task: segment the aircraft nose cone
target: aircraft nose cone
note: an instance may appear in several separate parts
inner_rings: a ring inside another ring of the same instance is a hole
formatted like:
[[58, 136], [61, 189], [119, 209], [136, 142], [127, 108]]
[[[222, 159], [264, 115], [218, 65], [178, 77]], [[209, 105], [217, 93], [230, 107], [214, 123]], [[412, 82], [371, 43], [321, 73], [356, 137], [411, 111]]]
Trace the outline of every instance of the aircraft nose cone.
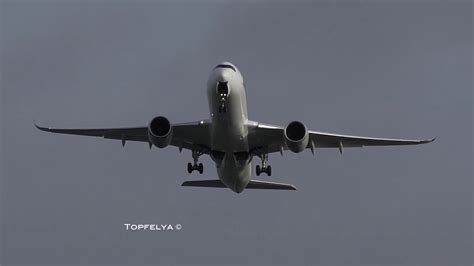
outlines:
[[218, 68], [216, 77], [218, 82], [228, 82], [232, 79], [233, 73], [231, 70], [225, 69], [219, 69]]

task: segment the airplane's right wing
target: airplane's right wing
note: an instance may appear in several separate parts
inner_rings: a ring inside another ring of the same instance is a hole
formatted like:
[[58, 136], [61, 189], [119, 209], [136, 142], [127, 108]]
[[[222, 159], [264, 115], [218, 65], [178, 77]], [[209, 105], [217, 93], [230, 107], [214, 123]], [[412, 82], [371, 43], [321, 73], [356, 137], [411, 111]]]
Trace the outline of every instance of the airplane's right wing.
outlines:
[[[309, 142], [306, 148], [312, 149], [317, 148], [337, 148], [342, 152], [343, 147], [383, 146], [406, 145], [413, 145], [429, 143], [435, 140], [435, 138], [422, 140], [393, 139], [389, 138], [378, 138], [347, 135], [328, 133], [316, 131], [308, 131]], [[280, 126], [277, 126], [255, 122], [250, 122], [249, 127], [249, 140], [250, 150], [257, 154], [266, 153], [281, 152], [287, 149], [284, 132], [285, 128]]]
[[366, 137], [347, 135], [328, 133], [321, 132], [315, 131], [309, 131], [310, 140], [314, 143], [315, 147], [321, 147], [332, 148], [336, 147], [339, 148], [341, 144], [345, 147], [352, 147], [375, 146], [383, 146], [406, 145], [413, 145], [429, 143], [435, 140], [435, 138], [422, 140], [393, 139], [389, 138], [382, 138]]

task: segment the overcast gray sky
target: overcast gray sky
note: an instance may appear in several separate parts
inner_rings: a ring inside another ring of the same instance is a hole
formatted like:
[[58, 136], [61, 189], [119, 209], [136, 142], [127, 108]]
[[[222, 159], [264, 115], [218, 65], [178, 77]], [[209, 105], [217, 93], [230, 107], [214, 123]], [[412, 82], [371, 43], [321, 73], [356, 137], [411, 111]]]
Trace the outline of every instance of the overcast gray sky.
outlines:
[[[473, 42], [472, 1], [447, 1], [413, 3], [388, 1], [295, 3], [203, 2], [197, 4], [154, 1], [1, 1], [1, 24], [2, 264], [194, 264], [198, 265], [331, 264], [473, 264], [472, 164]], [[412, 138], [440, 137], [435, 143], [421, 146], [349, 149], [341, 156], [337, 150], [319, 149], [313, 158], [310, 152], [269, 156], [274, 176], [264, 179], [295, 184], [298, 192], [248, 190], [238, 195], [226, 189], [181, 188], [182, 181], [217, 178], [212, 161], [204, 156], [205, 175], [187, 174], [186, 163], [191, 160], [190, 152], [179, 153], [176, 148], [149, 151], [147, 144], [129, 142], [123, 149], [119, 141], [49, 134], [33, 128], [33, 119], [47, 126], [74, 127], [108, 127], [146, 125], [154, 116], [165, 115], [173, 122], [185, 122], [208, 117], [205, 82], [213, 66], [224, 59], [235, 63], [244, 75], [250, 119], [283, 125], [296, 118], [314, 130], [383, 137]], [[178, 232], [128, 232], [122, 225], [126, 223], [180, 223], [184, 228]]]

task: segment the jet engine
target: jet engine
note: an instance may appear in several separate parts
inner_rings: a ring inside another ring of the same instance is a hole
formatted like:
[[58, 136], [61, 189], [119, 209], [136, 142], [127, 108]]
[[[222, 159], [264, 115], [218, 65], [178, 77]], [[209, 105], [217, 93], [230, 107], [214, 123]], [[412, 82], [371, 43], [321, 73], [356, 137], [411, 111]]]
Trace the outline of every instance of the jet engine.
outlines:
[[297, 153], [301, 152], [308, 146], [309, 138], [308, 130], [304, 124], [298, 121], [293, 121], [286, 126], [284, 130], [284, 134], [286, 146], [293, 152]]
[[169, 145], [171, 141], [173, 133], [172, 130], [172, 126], [169, 120], [161, 115], [157, 117], [153, 118], [149, 124], [148, 131], [148, 136], [151, 143], [159, 148], [163, 148]]

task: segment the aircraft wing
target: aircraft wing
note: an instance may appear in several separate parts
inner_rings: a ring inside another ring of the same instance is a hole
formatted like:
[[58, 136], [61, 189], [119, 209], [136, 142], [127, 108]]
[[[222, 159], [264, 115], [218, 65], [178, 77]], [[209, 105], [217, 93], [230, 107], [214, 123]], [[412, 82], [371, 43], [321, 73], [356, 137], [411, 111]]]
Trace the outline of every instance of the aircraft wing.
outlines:
[[[52, 128], [39, 126], [35, 123], [36, 128], [43, 131], [55, 133], [76, 135], [102, 137], [108, 139], [112, 139], [121, 140], [124, 146], [126, 141], [134, 141], [147, 143], [151, 146], [148, 135], [148, 126], [136, 127], [110, 128], [92, 129], [81, 129], [59, 128]], [[173, 127], [173, 135], [170, 145], [180, 148], [198, 150], [204, 153], [209, 153], [210, 142], [209, 125], [208, 121], [203, 120], [201, 121], [177, 124], [172, 125]]]
[[[316, 131], [308, 131], [309, 137], [308, 145], [306, 148], [314, 149], [315, 148], [338, 148], [341, 152], [344, 147], [382, 146], [407, 145], [412, 145], [423, 144], [433, 142], [436, 138], [421, 140], [395, 139], [387, 138], [378, 138], [347, 135], [328, 133]], [[249, 142], [250, 150], [256, 153], [266, 153], [281, 152], [287, 149], [285, 142], [284, 131], [284, 127], [255, 122], [251, 122], [249, 128]]]

